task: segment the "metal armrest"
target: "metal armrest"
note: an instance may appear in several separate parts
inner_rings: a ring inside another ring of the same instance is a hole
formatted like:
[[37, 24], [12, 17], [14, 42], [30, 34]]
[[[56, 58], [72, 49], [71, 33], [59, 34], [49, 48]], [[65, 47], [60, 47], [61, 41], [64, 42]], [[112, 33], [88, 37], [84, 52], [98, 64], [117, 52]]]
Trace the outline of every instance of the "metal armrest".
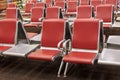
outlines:
[[64, 50], [60, 47], [61, 45], [61, 44], [65, 42], [65, 39], [64, 39], [60, 41], [57, 46], [59, 50]]
[[24, 13], [26, 12], [22, 10], [19, 12]]
[[42, 22], [44, 18], [42, 17], [38, 19], [40, 20], [38, 21]]
[[71, 40], [70, 39], [66, 40], [63, 44], [63, 50], [66, 51], [70, 52], [72, 48], [71, 47]]
[[29, 18], [24, 18], [23, 21], [26, 22], [30, 23], [31, 21], [31, 19]]

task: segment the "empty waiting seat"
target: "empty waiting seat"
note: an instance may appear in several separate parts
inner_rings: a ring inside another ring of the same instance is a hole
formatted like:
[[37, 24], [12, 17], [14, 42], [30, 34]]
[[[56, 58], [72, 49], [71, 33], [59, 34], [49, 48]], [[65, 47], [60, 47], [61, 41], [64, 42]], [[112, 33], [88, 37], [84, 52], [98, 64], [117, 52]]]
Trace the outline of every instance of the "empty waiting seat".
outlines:
[[53, 4], [53, 0], [45, 0], [46, 4], [46, 7], [51, 7]]
[[[100, 32], [100, 25], [101, 21], [97, 19], [77, 19], [79, 20], [75, 20], [74, 23], [73, 29], [72, 40], [68, 40], [63, 44], [65, 49], [68, 50], [68, 54], [66, 51], [66, 55], [63, 58], [63, 62], [67, 62], [64, 74], [65, 77], [66, 75], [68, 65], [68, 63], [72, 63], [85, 64], [94, 64], [94, 62], [96, 59], [98, 55], [99, 50], [99, 46]], [[69, 49], [64, 45], [69, 42], [73, 43], [71, 44], [71, 48]], [[59, 70], [58, 75], [59, 77], [61, 69], [63, 63], [62, 62]]]
[[[0, 20], [0, 25], [1, 23], [0, 30], [0, 39], [1, 37], [0, 44], [0, 48], [2, 49], [0, 49], [3, 55], [13, 56], [24, 57], [26, 57], [24, 56], [33, 50], [37, 48], [36, 47], [40, 46], [38, 45], [31, 45], [28, 38], [25, 30], [23, 26], [21, 21], [19, 19], [18, 21], [15, 19], [7, 19], [3, 20]], [[2, 52], [3, 51], [5, 52]]]
[[[16, 45], [17, 44], [18, 44], [19, 39], [20, 39], [18, 35], [18, 26], [20, 28], [18, 24], [19, 24], [19, 21], [16, 21], [16, 19], [6, 19], [4, 20], [0, 20], [0, 25], [1, 23], [0, 28], [0, 50], [1, 52], [10, 48]], [[24, 33], [25, 32], [21, 33], [22, 36], [27, 39], [26, 36], [27, 35], [23, 35]], [[28, 39], [27, 42], [28, 44]], [[22, 31], [22, 28], [21, 29]]]
[[39, 0], [27, 0], [27, 3], [34, 3], [34, 4], [39, 2], [37, 1]]
[[42, 23], [42, 21], [44, 17], [44, 8], [42, 7], [35, 7], [33, 8], [32, 9], [31, 14], [31, 18], [30, 23], [23, 25], [26, 27], [40, 27]]
[[15, 3], [8, 3], [7, 6], [7, 8], [16, 8], [17, 7]]
[[118, 4], [118, 0], [105, 0], [105, 3], [103, 4], [109, 4], [114, 5], [114, 10], [113, 8], [114, 12], [115, 16], [114, 15], [116, 22], [117, 20], [117, 18], [120, 13], [119, 14]]
[[71, 16], [72, 14], [72, 16], [77, 14], [77, 10], [78, 2], [76, 1], [72, 2], [74, 1], [70, 1], [69, 3], [69, 1], [65, 4], [67, 5], [67, 9], [65, 13], [65, 16]]
[[6, 10], [6, 14], [5, 19], [14, 19], [23, 21], [23, 18], [21, 14], [19, 9], [17, 8], [7, 8]]
[[89, 5], [90, 4], [90, 0], [80, 0], [80, 5]]
[[114, 5], [114, 11], [117, 11], [117, 0], [105, 0], [105, 3], [103, 4], [109, 4]]
[[61, 7], [61, 8], [64, 13], [65, 9], [65, 2], [63, 1], [58, 2], [60, 1], [58, 1], [54, 3], [54, 6], [58, 6]]
[[77, 12], [77, 19], [82, 18], [92, 18], [93, 11], [93, 7], [90, 5], [80, 5], [79, 7], [78, 5]]
[[[8, 49], [12, 47], [13, 46], [9, 45], [10, 44], [14, 45], [17, 44], [17, 37], [16, 32], [17, 34], [16, 29], [17, 31], [16, 25], [17, 23], [13, 20], [0, 20], [0, 25], [1, 23], [0, 28], [0, 38], [1, 38], [0, 42], [1, 46], [0, 44], [0, 50], [1, 52]], [[5, 44], [8, 44], [6, 47]], [[8, 26], [9, 24], [10, 26], [11, 27]], [[3, 44], [4, 44], [4, 45], [3, 46]]]
[[65, 0], [53, 0], [56, 2], [65, 2]]
[[56, 6], [52, 7], [48, 7], [46, 10], [46, 15], [45, 19], [58, 19], [63, 18], [62, 12], [60, 7]]
[[6, 18], [12, 18], [17, 19], [17, 15], [18, 11], [17, 13], [17, 8], [7, 8], [6, 11]]
[[41, 7], [45, 8], [45, 3], [43, 2], [38, 2], [40, 3], [36, 3], [35, 6], [36, 7]]
[[[23, 19], [19, 9], [17, 8], [7, 8], [6, 11], [6, 19], [5, 17], [6, 21], [8, 19], [12, 19], [19, 20], [23, 21]], [[36, 35], [36, 33], [32, 33], [30, 34], [26, 34], [31, 38], [30, 36], [32, 35]]]
[[110, 35], [108, 38], [107, 43], [106, 41], [107, 45], [107, 46], [103, 48], [102, 52], [100, 54], [99, 52], [98, 64], [106, 65], [115, 66], [120, 66], [120, 57], [119, 59], [120, 53], [120, 36], [118, 35]]
[[[108, 28], [111, 27], [114, 22], [114, 16], [113, 5], [109, 5], [108, 4], [104, 5], [98, 5], [96, 9], [96, 18], [102, 19], [103, 21], [103, 26], [104, 28]], [[104, 14], [104, 15], [103, 16], [103, 14]]]
[[75, 2], [78, 2], [80, 0], [66, 0], [66, 2], [73, 2], [71, 1]]
[[57, 56], [60, 55], [61, 55], [62, 51], [62, 45], [61, 45], [65, 40], [66, 39], [67, 39], [66, 35], [66, 31], [69, 31], [65, 29], [67, 29], [67, 28], [65, 20], [59, 19], [47, 19], [49, 20], [44, 20], [43, 23], [43, 25], [41, 39], [41, 48], [27, 55], [29, 56], [26, 56], [30, 59], [39, 60], [43, 60], [54, 61]]
[[34, 6], [34, 4], [32, 3], [26, 3], [25, 8], [25, 12], [22, 14], [25, 16], [30, 16], [31, 12], [31, 10]]
[[94, 8], [94, 12], [96, 16], [96, 7], [97, 5], [101, 5], [102, 4], [102, 0], [91, 0], [90, 2], [90, 6], [91, 4]]
[[[112, 48], [114, 49], [110, 48], [104, 48], [102, 51], [102, 53], [100, 53], [98, 61], [99, 64], [106, 65], [118, 66], [119, 65], [120, 67], [120, 57], [119, 59], [120, 53], [119, 55], [120, 51], [119, 49], [116, 49]], [[114, 45], [114, 47], [115, 47], [115, 46]]]

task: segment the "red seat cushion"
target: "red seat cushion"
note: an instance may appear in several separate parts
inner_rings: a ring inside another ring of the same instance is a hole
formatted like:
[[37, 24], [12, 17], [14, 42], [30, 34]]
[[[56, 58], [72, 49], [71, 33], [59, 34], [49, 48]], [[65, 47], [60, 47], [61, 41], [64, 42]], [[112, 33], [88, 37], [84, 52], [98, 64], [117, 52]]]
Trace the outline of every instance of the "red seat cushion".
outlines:
[[22, 14], [22, 16], [30, 16], [32, 14], [30, 13], [26, 13]]
[[67, 16], [76, 15], [78, 13], [74, 12], [67, 12], [63, 15]]
[[23, 26], [28, 27], [37, 27], [41, 25], [41, 22], [37, 23], [32, 23], [26, 24]]
[[48, 50], [40, 49], [36, 51], [29, 54], [28, 57], [29, 59], [42, 60], [52, 60], [54, 56], [58, 54], [60, 52], [57, 50]]
[[69, 54], [65, 56], [63, 60], [66, 62], [78, 63], [91, 64], [93, 63], [93, 59], [95, 58], [96, 54], [97, 53], [85, 52], [70, 52]]
[[0, 46], [0, 51], [2, 52], [9, 49], [10, 48], [12, 47], [9, 46]]
[[29, 39], [32, 38], [38, 34], [36, 33], [32, 33], [28, 32], [27, 35]]

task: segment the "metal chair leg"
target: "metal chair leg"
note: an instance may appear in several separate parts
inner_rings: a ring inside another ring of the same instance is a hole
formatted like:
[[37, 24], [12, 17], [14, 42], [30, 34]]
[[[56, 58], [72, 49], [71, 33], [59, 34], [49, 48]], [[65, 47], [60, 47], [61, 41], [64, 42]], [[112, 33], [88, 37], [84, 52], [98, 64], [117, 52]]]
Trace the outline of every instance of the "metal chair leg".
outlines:
[[67, 61], [65, 68], [64, 75], [64, 77], [68, 77], [66, 75], [68, 67], [68, 63], [69, 64]]
[[57, 77], [60, 77], [61, 70], [63, 66], [63, 62], [64, 64], [63, 60], [62, 60], [59, 68]]

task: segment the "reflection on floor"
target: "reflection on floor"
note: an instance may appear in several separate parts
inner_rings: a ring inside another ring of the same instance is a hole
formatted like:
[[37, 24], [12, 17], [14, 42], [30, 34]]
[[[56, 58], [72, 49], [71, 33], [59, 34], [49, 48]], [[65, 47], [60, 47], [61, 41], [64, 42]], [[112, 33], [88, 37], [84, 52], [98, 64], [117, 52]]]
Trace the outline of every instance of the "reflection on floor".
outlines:
[[4, 58], [4, 60], [1, 60], [0, 65], [0, 80], [120, 80], [120, 68], [119, 66], [97, 65], [99, 64], [93, 65], [82, 65], [78, 64], [80, 65], [71, 64], [71, 67], [69, 67], [69, 72], [68, 70], [67, 76], [65, 79], [63, 76], [63, 70], [61, 76], [62, 77], [57, 77], [57, 72], [59, 67], [60, 59], [58, 59], [58, 60], [54, 62], [38, 61], [34, 61], [21, 58], [17, 58], [7, 57], [8, 58]]

